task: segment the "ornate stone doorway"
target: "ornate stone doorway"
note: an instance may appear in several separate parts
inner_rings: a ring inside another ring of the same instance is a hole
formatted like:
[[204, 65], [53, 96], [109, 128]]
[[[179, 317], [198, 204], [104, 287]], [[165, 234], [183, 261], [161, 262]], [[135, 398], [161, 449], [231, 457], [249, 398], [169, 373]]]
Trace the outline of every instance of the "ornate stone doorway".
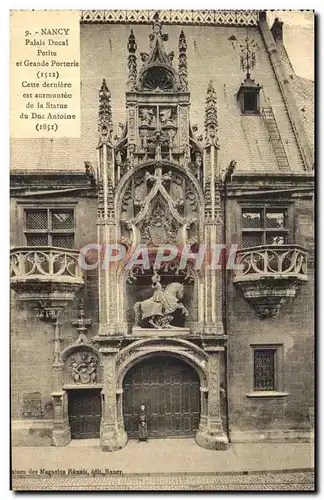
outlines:
[[123, 395], [124, 423], [126, 432], [131, 439], [137, 437], [139, 407], [142, 403], [146, 406], [148, 418], [148, 433], [150, 438], [177, 437], [194, 437], [199, 426], [200, 416], [200, 382], [197, 373], [190, 365], [178, 358], [166, 355], [158, 355], [147, 358], [136, 364], [126, 373], [123, 384]]
[[100, 395], [101, 389], [77, 389], [68, 391], [68, 404], [69, 420], [71, 431], [71, 439], [79, 439], [100, 438], [101, 403]]

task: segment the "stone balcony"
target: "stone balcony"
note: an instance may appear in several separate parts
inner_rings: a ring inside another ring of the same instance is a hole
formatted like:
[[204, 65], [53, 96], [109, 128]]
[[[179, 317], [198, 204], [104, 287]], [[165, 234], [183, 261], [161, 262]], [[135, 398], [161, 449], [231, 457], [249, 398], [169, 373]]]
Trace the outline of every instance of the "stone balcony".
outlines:
[[307, 250], [301, 246], [295, 245], [289, 245], [273, 246], [264, 245], [255, 247], [242, 249], [237, 252], [237, 263], [241, 264], [242, 270], [237, 270], [233, 280], [233, 283], [240, 288], [244, 298], [253, 306], [259, 316], [263, 318], [277, 315], [282, 305], [286, 302], [287, 298], [293, 298], [299, 285], [308, 280], [307, 273]]
[[10, 250], [10, 276], [11, 288], [17, 292], [20, 300], [29, 302], [50, 301], [51, 305], [61, 305], [73, 300], [77, 291], [84, 285], [83, 270], [79, 265], [78, 259], [79, 251], [53, 247], [17, 247]]

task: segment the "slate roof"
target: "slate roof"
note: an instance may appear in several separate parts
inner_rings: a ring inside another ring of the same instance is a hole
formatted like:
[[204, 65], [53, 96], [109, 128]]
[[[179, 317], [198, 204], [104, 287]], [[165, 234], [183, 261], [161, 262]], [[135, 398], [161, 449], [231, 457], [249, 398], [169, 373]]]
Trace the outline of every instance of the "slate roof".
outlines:
[[[220, 148], [217, 156], [221, 170], [225, 170], [232, 159], [237, 161], [237, 170], [248, 172], [280, 171], [263, 116], [242, 116], [236, 98], [236, 94], [245, 76], [240, 67], [240, 51], [232, 46], [230, 38], [234, 36], [240, 44], [246, 38], [246, 26], [190, 26], [168, 25], [165, 30], [169, 35], [167, 50], [176, 50], [180, 32], [183, 27], [187, 39], [188, 79], [191, 96], [190, 122], [199, 126], [199, 134], [203, 134], [206, 92], [209, 81], [213, 79], [217, 97]], [[86, 159], [96, 166], [96, 149], [98, 142], [97, 124], [98, 116], [98, 91], [104, 77], [111, 91], [111, 99], [114, 133], [119, 132], [118, 122], [126, 123], [125, 97], [127, 74], [127, 41], [130, 29], [129, 25], [119, 24], [81, 25], [81, 137], [58, 139], [12, 139], [11, 144], [11, 168], [66, 170], [81, 170]], [[253, 79], [263, 87], [260, 93], [261, 107], [271, 104], [292, 172], [304, 172], [304, 167], [296, 140], [271, 62], [258, 26], [250, 26], [248, 35], [255, 40], [259, 48], [256, 55], [257, 63], [252, 72]], [[308, 136], [313, 145], [313, 84], [295, 75], [287, 56], [283, 61], [286, 71], [290, 74], [291, 86], [302, 114]], [[139, 52], [146, 48], [150, 25], [137, 25], [133, 27]]]
[[311, 147], [314, 153], [314, 81], [302, 77], [296, 74], [293, 68], [287, 52], [283, 45], [279, 45], [278, 48], [284, 68], [289, 80], [290, 87], [295, 97], [297, 106], [300, 112], [308, 139]]

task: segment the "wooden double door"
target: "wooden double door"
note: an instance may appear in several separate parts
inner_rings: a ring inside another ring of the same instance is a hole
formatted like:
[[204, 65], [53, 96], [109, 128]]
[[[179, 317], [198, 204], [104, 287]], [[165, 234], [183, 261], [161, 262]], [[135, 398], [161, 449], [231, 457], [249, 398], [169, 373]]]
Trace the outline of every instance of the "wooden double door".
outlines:
[[100, 395], [101, 389], [77, 389], [77, 390], [68, 390], [68, 400], [69, 420], [71, 431], [71, 435], [72, 439], [79, 439], [100, 438], [100, 425], [102, 408], [101, 407], [101, 399]]
[[175, 357], [159, 356], [154, 356], [135, 365], [125, 376], [123, 389], [123, 408], [125, 429], [129, 437], [137, 438], [138, 428], [138, 418], [140, 405], [144, 404], [146, 408], [148, 421], [148, 436], [152, 438], [175, 437], [194, 437], [199, 425], [200, 413], [200, 385], [197, 373], [190, 365]]

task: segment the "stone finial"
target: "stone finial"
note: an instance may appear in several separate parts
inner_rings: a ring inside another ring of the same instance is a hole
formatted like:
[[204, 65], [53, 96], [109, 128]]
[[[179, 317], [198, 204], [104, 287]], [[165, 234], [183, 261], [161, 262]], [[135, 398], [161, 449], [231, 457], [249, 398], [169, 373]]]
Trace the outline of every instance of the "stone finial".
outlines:
[[277, 18], [276, 17], [271, 28], [271, 32], [276, 43], [283, 43], [283, 22], [281, 21]]
[[162, 23], [159, 16], [159, 12], [158, 11], [153, 15], [152, 31], [150, 35], [150, 48], [154, 47], [154, 42], [158, 39], [163, 42], [168, 40], [168, 34], [162, 33]]
[[128, 90], [134, 90], [137, 76], [137, 61], [136, 54], [137, 46], [133, 30], [131, 30], [128, 40], [127, 48], [129, 53], [128, 58], [128, 67], [129, 71], [127, 85]]
[[75, 326], [79, 334], [78, 338], [75, 343], [86, 343], [87, 341], [86, 333], [88, 328], [92, 324], [92, 320], [90, 319], [85, 319], [84, 301], [82, 298], [79, 302], [78, 307], [78, 319], [75, 320], [70, 323], [74, 326]]
[[187, 91], [188, 89], [188, 85], [187, 74], [188, 76], [187, 67], [187, 58], [186, 54], [187, 46], [186, 38], [184, 33], [182, 29], [181, 32], [179, 36], [179, 60], [178, 71], [182, 90]]
[[101, 135], [102, 142], [110, 141], [113, 128], [112, 120], [111, 101], [111, 94], [104, 78], [101, 87], [99, 91], [99, 103], [98, 126], [98, 131]]
[[205, 122], [204, 120], [205, 128], [205, 137], [206, 145], [213, 145], [217, 146], [218, 144], [217, 136], [218, 126], [217, 103], [217, 98], [216, 93], [214, 87], [213, 81], [210, 81], [207, 90], [206, 100], [205, 115]]

